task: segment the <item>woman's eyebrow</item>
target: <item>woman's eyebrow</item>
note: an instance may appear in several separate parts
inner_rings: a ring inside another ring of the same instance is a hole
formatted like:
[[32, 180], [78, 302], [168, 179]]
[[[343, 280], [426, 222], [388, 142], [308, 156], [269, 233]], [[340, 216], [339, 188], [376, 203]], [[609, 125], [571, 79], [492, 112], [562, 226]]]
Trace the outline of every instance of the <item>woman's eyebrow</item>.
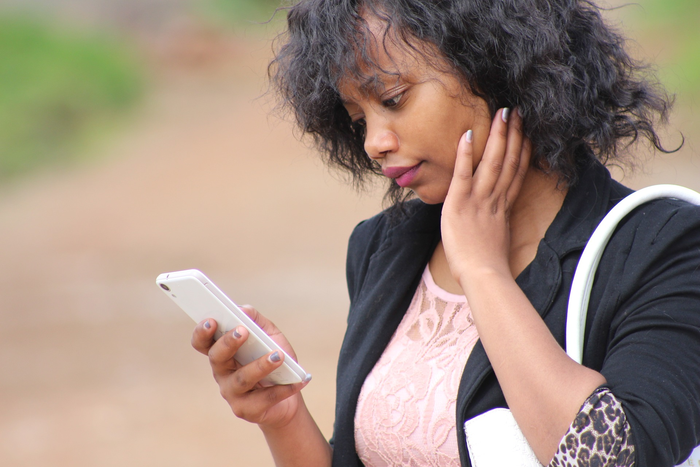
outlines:
[[361, 85], [354, 89], [358, 91], [351, 96], [345, 93], [338, 91], [341, 103], [344, 105], [353, 105], [357, 103], [357, 97], [360, 96], [360, 98], [369, 96], [374, 95], [380, 95], [380, 91], [383, 87], [372, 85], [366, 84], [368, 85]]
[[[385, 82], [379, 76], [370, 76], [363, 79], [360, 83], [355, 86], [360, 95], [365, 96], [379, 96], [386, 92], [387, 87]], [[355, 101], [349, 96], [339, 91], [340, 99], [343, 104], [351, 104]]]
[[382, 80], [375, 76], [366, 79], [360, 86], [360, 90], [364, 93], [371, 95], [379, 95], [384, 92], [385, 86]]

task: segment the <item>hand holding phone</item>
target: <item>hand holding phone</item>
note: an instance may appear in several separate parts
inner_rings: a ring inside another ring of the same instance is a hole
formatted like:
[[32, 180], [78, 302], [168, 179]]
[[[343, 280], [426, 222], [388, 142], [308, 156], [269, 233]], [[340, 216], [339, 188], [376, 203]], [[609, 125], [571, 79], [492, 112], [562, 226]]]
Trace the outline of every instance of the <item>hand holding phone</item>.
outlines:
[[300, 366], [247, 315], [232, 301], [209, 279], [202, 273], [195, 269], [160, 274], [156, 280], [157, 285], [196, 322], [209, 318], [216, 320], [218, 326], [214, 337], [215, 341], [227, 332], [239, 326], [244, 326], [249, 332], [249, 337], [239, 348], [234, 357], [239, 364], [245, 365], [275, 350], [284, 354], [284, 363], [260, 382], [264, 384], [273, 384], [277, 385], [298, 383], [310, 380], [310, 375]]

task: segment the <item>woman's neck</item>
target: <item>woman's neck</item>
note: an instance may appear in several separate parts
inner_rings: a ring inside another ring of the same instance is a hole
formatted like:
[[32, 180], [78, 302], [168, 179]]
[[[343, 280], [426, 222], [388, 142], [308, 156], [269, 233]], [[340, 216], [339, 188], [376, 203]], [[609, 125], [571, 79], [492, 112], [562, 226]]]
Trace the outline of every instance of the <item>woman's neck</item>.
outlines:
[[[567, 192], [567, 188], [558, 186], [559, 178], [555, 175], [550, 175], [532, 167], [527, 174], [519, 195], [511, 210], [510, 217], [511, 244], [510, 253], [510, 269], [515, 279], [535, 257], [539, 243], [559, 211], [562, 205]], [[430, 261], [430, 271], [436, 284], [449, 292], [457, 294], [463, 294], [461, 288], [451, 275], [443, 247], [440, 241]]]
[[511, 235], [510, 265], [514, 278], [534, 259], [539, 243], [561, 208], [568, 190], [567, 186], [560, 186], [560, 180], [557, 174], [548, 174], [536, 168], [530, 168], [523, 183], [520, 193], [511, 210], [509, 219]]

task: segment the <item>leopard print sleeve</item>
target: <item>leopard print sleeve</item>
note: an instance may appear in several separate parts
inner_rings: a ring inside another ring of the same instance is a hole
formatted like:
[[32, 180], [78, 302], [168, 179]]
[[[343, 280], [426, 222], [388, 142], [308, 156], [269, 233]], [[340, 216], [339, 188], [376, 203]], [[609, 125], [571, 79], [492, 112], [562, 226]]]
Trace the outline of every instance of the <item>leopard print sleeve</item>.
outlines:
[[608, 388], [603, 387], [596, 390], [585, 402], [560, 443], [559, 447], [548, 467], [575, 467], [584, 466], [615, 467], [634, 467], [636, 458], [634, 446], [630, 428], [621, 404], [615, 397]]

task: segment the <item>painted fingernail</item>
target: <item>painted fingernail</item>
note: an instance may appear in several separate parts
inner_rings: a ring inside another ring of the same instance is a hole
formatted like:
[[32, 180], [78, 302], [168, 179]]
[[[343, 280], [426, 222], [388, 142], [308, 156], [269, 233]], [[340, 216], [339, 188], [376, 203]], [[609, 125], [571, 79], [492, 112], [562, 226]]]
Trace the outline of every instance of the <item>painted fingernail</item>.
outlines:
[[234, 328], [233, 334], [234, 338], [238, 339], [242, 337], [242, 336], [238, 330], [238, 328], [236, 328], [235, 330]]
[[507, 108], [507, 107], [502, 110], [502, 118], [503, 122], [507, 122], [510, 112], [510, 108]]
[[472, 143], [473, 133], [471, 129], [466, 132], [466, 136], [465, 137], [467, 142]]
[[211, 327], [211, 323], [207, 320], [204, 324], [204, 328], [206, 329], [210, 329]]
[[307, 373], [303, 381], [304, 383], [308, 382], [312, 379], [312, 375]]
[[278, 351], [277, 351], [270, 355], [269, 360], [274, 363], [277, 362], [281, 361], [281, 357]]

